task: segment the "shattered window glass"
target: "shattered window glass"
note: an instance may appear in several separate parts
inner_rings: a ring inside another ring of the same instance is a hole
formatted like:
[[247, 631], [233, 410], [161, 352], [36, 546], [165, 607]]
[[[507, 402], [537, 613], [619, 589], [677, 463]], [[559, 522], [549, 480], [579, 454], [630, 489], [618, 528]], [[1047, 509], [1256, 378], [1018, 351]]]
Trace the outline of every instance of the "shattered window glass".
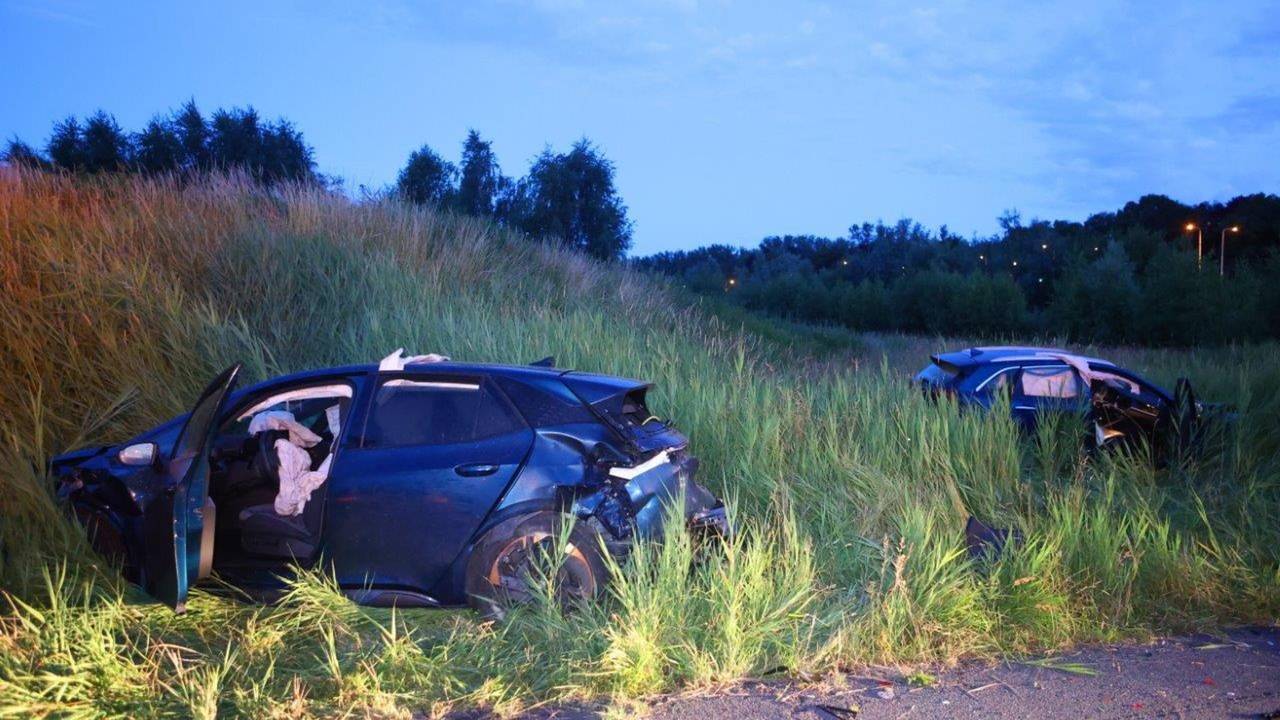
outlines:
[[1055, 398], [1076, 398], [1081, 394], [1078, 380], [1075, 374], [1068, 366], [1052, 366], [1050, 367], [1029, 367], [1023, 369], [1020, 380], [1020, 390], [1022, 395], [1028, 397]]

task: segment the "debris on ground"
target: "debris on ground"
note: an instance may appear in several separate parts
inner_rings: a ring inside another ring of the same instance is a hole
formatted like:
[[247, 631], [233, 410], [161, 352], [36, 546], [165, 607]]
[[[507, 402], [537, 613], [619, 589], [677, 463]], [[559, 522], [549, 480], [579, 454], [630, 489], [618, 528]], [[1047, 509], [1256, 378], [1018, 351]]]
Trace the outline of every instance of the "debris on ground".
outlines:
[[1000, 555], [1007, 543], [1012, 542], [1015, 547], [1021, 544], [1024, 540], [1022, 533], [1016, 529], [1012, 530], [991, 527], [971, 515], [966, 522], [965, 535], [966, 546], [970, 559], [976, 561], [989, 561]]
[[857, 706], [847, 707], [825, 704], [818, 704], [811, 707], [818, 712], [816, 713], [825, 720], [828, 718], [835, 720], [851, 720], [859, 715], [861, 709]]
[[[1080, 663], [1070, 662], [1064, 662], [1062, 658], [1054, 658], [1050, 657], [1037, 660], [1024, 661], [1023, 664], [1070, 674], [1085, 676], [1096, 676], [1100, 673], [1091, 666]], [[1214, 684], [1210, 678], [1205, 678], [1205, 684]]]

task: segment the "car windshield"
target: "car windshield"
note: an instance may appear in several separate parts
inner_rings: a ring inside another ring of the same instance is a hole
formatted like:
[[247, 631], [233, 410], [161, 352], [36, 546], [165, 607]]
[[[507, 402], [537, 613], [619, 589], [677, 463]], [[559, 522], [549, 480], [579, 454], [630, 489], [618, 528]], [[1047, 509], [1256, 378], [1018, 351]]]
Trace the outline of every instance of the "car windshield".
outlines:
[[942, 387], [948, 386], [955, 380], [958, 375], [958, 371], [945, 368], [936, 363], [932, 363], [915, 375], [916, 382], [934, 385]]

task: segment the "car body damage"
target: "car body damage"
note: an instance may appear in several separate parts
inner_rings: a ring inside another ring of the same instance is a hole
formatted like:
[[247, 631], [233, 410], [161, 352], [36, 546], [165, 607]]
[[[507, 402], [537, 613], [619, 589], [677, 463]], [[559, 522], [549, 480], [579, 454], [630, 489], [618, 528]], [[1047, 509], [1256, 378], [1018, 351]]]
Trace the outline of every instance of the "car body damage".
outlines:
[[1188, 380], [1180, 378], [1172, 394], [1132, 371], [1103, 359], [1086, 357], [1059, 349], [1028, 347], [977, 347], [933, 355], [930, 363], [914, 377], [914, 382], [931, 396], [950, 396], [963, 406], [989, 409], [1007, 399], [1014, 419], [1022, 430], [1032, 434], [1046, 414], [1070, 414], [1085, 417], [1088, 427], [1084, 442], [1096, 448], [1150, 447], [1158, 459], [1204, 447], [1205, 439], [1231, 418], [1222, 408], [1198, 402]]
[[49, 466], [69, 507], [85, 526], [96, 549], [119, 566], [126, 577], [177, 608], [190, 587], [212, 573], [251, 596], [273, 598], [292, 565], [332, 568], [339, 585], [357, 601], [374, 605], [455, 605], [468, 602], [488, 612], [504, 597], [519, 599], [521, 579], [534, 550], [567, 526], [575, 538], [565, 578], [572, 595], [593, 596], [603, 581], [604, 551], [622, 559], [638, 539], [661, 539], [673, 506], [683, 508], [684, 522], [697, 533], [729, 533], [723, 503], [695, 480], [698, 465], [683, 434], [648, 410], [646, 382], [538, 366], [459, 364], [439, 355], [406, 357], [399, 351], [378, 364], [322, 369], [274, 379], [234, 392], [235, 367], [219, 376], [188, 415], [176, 418], [120, 445], [81, 449], [55, 457]]

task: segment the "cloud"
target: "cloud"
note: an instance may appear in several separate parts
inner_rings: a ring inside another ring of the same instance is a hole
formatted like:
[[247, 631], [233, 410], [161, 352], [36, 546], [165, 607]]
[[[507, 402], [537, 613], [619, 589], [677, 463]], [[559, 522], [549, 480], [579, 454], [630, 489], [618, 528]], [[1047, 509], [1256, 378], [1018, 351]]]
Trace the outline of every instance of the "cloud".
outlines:
[[92, 18], [88, 8], [82, 3], [76, 2], [64, 2], [57, 0], [50, 0], [45, 2], [37, 3], [18, 2], [10, 5], [12, 9], [22, 14], [50, 22], [75, 25], [86, 27], [93, 27], [98, 25]]
[[1268, 93], [1238, 96], [1225, 111], [1212, 117], [1211, 123], [1229, 133], [1250, 135], [1266, 133], [1280, 129], [1280, 93]]

